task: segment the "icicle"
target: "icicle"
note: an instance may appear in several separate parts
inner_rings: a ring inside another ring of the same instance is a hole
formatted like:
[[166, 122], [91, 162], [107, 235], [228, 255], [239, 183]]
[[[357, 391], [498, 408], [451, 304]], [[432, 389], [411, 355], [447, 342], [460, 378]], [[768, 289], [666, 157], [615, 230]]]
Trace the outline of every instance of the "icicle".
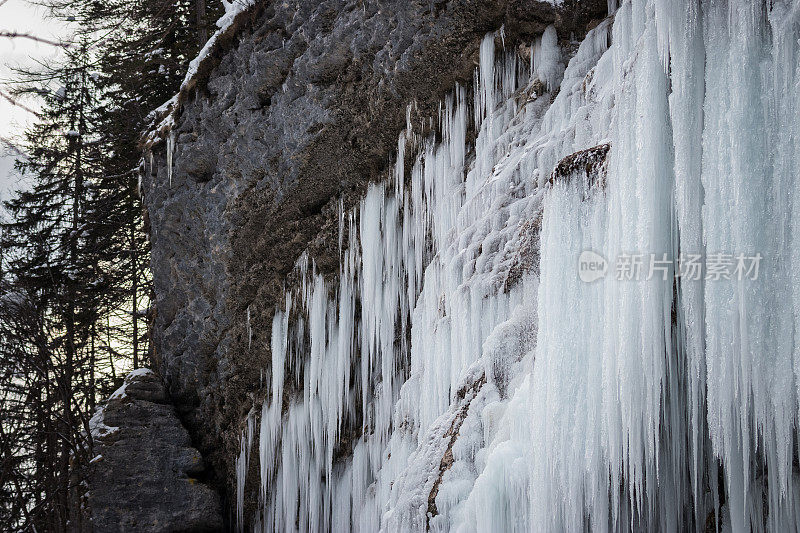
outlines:
[[240, 453], [236, 461], [236, 474], [237, 478], [236, 491], [236, 523], [237, 531], [243, 531], [244, 525], [243, 519], [244, 501], [244, 489], [247, 472], [249, 467], [250, 451], [252, 447], [254, 430], [254, 415], [252, 411], [248, 416], [246, 429], [242, 433], [240, 441]]
[[[673, 4], [670, 46], [673, 91], [670, 97], [670, 110], [673, 127], [673, 143], [675, 147], [675, 192], [679, 240], [677, 249], [672, 253], [688, 257], [705, 256], [702, 234], [702, 203], [703, 193], [701, 180], [702, 148], [695, 140], [702, 136], [702, 128], [705, 56], [699, 0], [687, 0]], [[695, 518], [699, 523], [706, 519], [701, 515], [703, 491], [702, 466], [706, 453], [704, 445], [705, 391], [704, 377], [706, 369], [703, 330], [703, 281], [685, 281], [678, 278], [678, 287], [681, 309], [681, 333], [678, 338], [678, 353], [685, 356], [688, 369], [688, 404], [691, 418], [688, 455], [685, 461], [691, 461], [690, 473], [694, 496]]]
[[554, 26], [550, 25], [545, 30], [542, 36], [538, 38], [532, 49], [532, 60], [531, 67], [535, 77], [544, 83], [548, 91], [552, 91], [559, 86], [564, 69], [561, 59], [561, 51], [559, 46], [557, 33]]
[[494, 109], [494, 84], [495, 78], [494, 69], [495, 55], [494, 34], [490, 33], [485, 36], [480, 45], [479, 58], [479, 67], [478, 74], [475, 81], [476, 85], [475, 114], [475, 124], [479, 127], [484, 119], [491, 114]]
[[252, 346], [252, 336], [251, 319], [251, 315], [250, 306], [248, 306], [246, 312], [246, 326], [248, 338], [248, 351]]
[[173, 161], [176, 137], [174, 131], [170, 131], [167, 138], [167, 152], [166, 157], [168, 180], [170, 189], [172, 185], [173, 167]]

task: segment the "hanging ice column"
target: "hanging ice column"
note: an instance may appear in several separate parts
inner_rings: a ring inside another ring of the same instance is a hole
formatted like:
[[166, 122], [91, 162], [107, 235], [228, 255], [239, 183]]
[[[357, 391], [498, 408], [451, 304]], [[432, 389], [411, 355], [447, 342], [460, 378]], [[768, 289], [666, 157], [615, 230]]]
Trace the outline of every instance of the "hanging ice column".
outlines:
[[[587, 518], [593, 529], [652, 527], [674, 530], [695, 523], [700, 529], [713, 519], [722, 529], [787, 531], [798, 529], [797, 415], [798, 347], [792, 330], [797, 316], [798, 256], [795, 247], [798, 152], [798, 104], [800, 12], [799, 2], [645, 2], [626, 2], [616, 14], [613, 39], [615, 105], [607, 189], [602, 199], [576, 186], [556, 185], [546, 198], [542, 235], [539, 342], [529, 395], [531, 422], [530, 486], [531, 524], [547, 524], [546, 530], [582, 529]], [[575, 277], [580, 252], [596, 250], [610, 262], [608, 276], [590, 285]], [[702, 276], [695, 280], [690, 265], [694, 254], [701, 254]], [[725, 487], [717, 487], [717, 465], [722, 468]]]
[[800, 3], [786, 1], [767, 4], [742, 2], [709, 6], [705, 11], [706, 89], [704, 115], [702, 184], [705, 192], [702, 224], [707, 253], [762, 254], [764, 258], [758, 279], [745, 282], [706, 283], [705, 291], [708, 424], [714, 453], [723, 461], [728, 485], [731, 527], [741, 531], [764, 520], [774, 531], [798, 528], [797, 442], [798, 420], [797, 394], [800, 342], [792, 331], [800, 306], [797, 296], [800, 264], [797, 253], [800, 187], [797, 178], [800, 167], [800, 143], [797, 136], [800, 125], [797, 98], [800, 80]]
[[[679, 510], [684, 502], [660, 501], [666, 487], [679, 488], [672, 467], [681, 451], [662, 446], [662, 431], [673, 431], [679, 439], [682, 427], [673, 425], [671, 407], [662, 403], [662, 392], [677, 382], [676, 369], [665, 355], [672, 353], [671, 318], [673, 271], [667, 270], [651, 279], [616, 281], [613, 262], [607, 278], [588, 284], [577, 277], [582, 251], [595, 251], [610, 259], [643, 250], [659, 259], [673, 253], [672, 202], [673, 188], [672, 151], [666, 75], [658, 53], [656, 29], [652, 22], [642, 28], [642, 35], [629, 39], [625, 33], [636, 18], [645, 17], [628, 3], [616, 14], [612, 63], [615, 100], [606, 193], [587, 183], [555, 183], [545, 202], [541, 242], [542, 250], [539, 302], [540, 332], [530, 390], [531, 434], [531, 523], [542, 524], [548, 530], [581, 530], [587, 514], [594, 530], [634, 523], [635, 512], [645, 508], [657, 509], [665, 519], [664, 527], [684, 522]], [[622, 500], [613, 487], [624, 487]], [[628, 61], [635, 48], [636, 61]], [[643, 270], [648, 265], [630, 265]]]

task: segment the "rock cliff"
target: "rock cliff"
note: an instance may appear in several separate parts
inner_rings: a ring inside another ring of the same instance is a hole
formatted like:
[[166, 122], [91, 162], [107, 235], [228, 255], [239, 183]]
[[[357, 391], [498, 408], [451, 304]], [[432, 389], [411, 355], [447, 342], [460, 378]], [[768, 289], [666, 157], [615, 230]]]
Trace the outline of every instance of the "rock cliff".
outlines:
[[[236, 18], [234, 29], [213, 49], [174, 112], [174, 125], [147, 140], [142, 184], [152, 245], [152, 267], [155, 292], [155, 316], [152, 328], [156, 361], [184, 423], [212, 470], [211, 480], [231, 510], [236, 496], [236, 459], [249, 409], [266, 396], [271, 364], [270, 342], [275, 306], [283, 300], [284, 289], [299, 281], [293, 268], [304, 251], [318, 272], [328, 275], [338, 272], [340, 257], [340, 213], [358, 204], [370, 182], [385, 181], [398, 152], [398, 135], [407, 127], [427, 136], [440, 112], [440, 102], [459, 84], [471, 91], [481, 43], [487, 33], [498, 31], [497, 46], [517, 52], [522, 63], [530, 60], [530, 45], [552, 24], [564, 48], [574, 50], [576, 41], [607, 15], [607, 1], [568, 1], [558, 4], [529, 0], [337, 0], [317, 1], [259, 2]], [[244, 507], [247, 518], [257, 506], [258, 461], [250, 461]]]
[[180, 532], [210, 532], [222, 530], [223, 520], [219, 495], [206, 484], [208, 473], [199, 451], [192, 446], [190, 436], [180, 422], [169, 400], [160, 377], [147, 369], [139, 369], [127, 377], [123, 386], [104, 403], [90, 422], [95, 455], [88, 467], [88, 506], [91, 518], [91, 529], [97, 533], [127, 532], [131, 533]]

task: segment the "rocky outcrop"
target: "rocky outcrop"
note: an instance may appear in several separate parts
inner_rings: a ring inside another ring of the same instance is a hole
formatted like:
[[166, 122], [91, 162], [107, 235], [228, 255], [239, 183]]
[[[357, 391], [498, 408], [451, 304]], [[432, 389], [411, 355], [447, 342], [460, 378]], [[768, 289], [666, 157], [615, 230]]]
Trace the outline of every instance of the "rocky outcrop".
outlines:
[[608, 157], [611, 147], [610, 143], [606, 143], [574, 153], [560, 160], [549, 179], [550, 185], [559, 182], [567, 182], [571, 180], [583, 180], [588, 188], [595, 187], [604, 188], [606, 184]]
[[188, 432], [181, 425], [174, 408], [169, 402], [162, 382], [154, 372], [142, 369], [129, 374], [124, 383], [97, 412], [90, 423], [95, 456], [89, 465], [88, 486], [88, 505], [92, 527], [96, 533], [113, 532], [204, 532], [221, 531], [223, 524], [219, 496], [203, 482], [206, 476], [205, 466], [198, 450], [193, 447]]
[[174, 128], [158, 142], [148, 144], [143, 188], [152, 242], [152, 267], [155, 291], [154, 354], [183, 419], [213, 467], [215, 482], [232, 498], [242, 419], [263, 392], [264, 370], [269, 368], [269, 339], [272, 314], [298, 256], [307, 249], [318, 271], [330, 274], [338, 269], [338, 208], [353, 206], [369, 182], [384, 179], [399, 135], [409, 121], [423, 131], [437, 113], [440, 99], [458, 83], [471, 84], [482, 36], [503, 26], [505, 47], [529, 43], [550, 24], [555, 24], [564, 38], [585, 32], [591, 20], [605, 16], [607, 1], [566, 2], [558, 8], [551, 3], [531, 0], [333, 0], [321, 1], [297, 0], [290, 2], [262, 2], [236, 19], [236, 32], [229, 32], [207, 59], [197, 81], [181, 97]]
[[453, 449], [455, 443], [458, 438], [460, 429], [467, 415], [471, 401], [486, 382], [485, 374], [482, 374], [475, 382], [464, 386], [457, 394], [457, 411], [449, 427], [442, 436], [447, 441], [447, 445], [440, 461], [438, 472], [434, 477], [434, 482], [427, 501], [426, 530], [430, 530], [430, 519], [439, 514], [436, 503], [436, 499], [445, 473], [452, 467], [454, 462]]

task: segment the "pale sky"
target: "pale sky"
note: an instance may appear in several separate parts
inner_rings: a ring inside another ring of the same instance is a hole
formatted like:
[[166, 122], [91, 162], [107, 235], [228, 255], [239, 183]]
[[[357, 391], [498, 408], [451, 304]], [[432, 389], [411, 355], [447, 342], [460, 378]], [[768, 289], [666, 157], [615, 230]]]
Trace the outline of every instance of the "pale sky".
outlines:
[[[30, 33], [42, 38], [58, 41], [60, 37], [68, 35], [68, 30], [65, 24], [47, 19], [45, 9], [23, 0], [8, 0], [4, 3], [0, 0], [0, 31], [9, 32]], [[0, 89], [7, 94], [8, 88], [5, 82], [12, 76], [10, 66], [27, 66], [34, 65], [36, 60], [56, 59], [60, 51], [56, 47], [21, 38], [10, 39], [0, 37]], [[33, 119], [30, 113], [14, 106], [0, 96], [0, 136], [13, 140]], [[4, 145], [0, 147], [0, 200], [6, 200], [11, 190], [16, 189], [17, 177], [12, 173], [13, 162], [17, 155], [12, 153]], [[36, 108], [38, 103], [34, 100], [24, 102], [30, 107]]]

